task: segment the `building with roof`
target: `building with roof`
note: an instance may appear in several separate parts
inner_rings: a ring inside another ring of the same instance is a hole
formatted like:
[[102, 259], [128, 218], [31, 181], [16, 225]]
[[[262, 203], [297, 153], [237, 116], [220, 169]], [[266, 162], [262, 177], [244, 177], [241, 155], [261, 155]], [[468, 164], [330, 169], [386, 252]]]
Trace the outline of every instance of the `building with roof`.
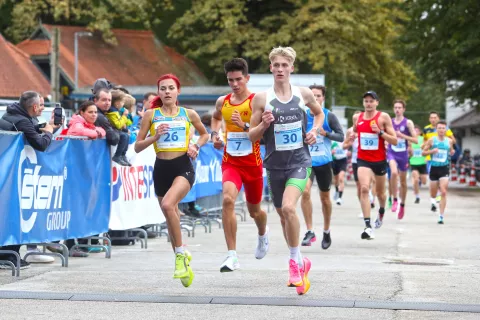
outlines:
[[21, 93], [27, 90], [31, 90], [36, 91], [45, 96], [50, 95], [50, 83], [31, 60], [29, 55], [8, 41], [0, 34], [0, 99], [8, 100], [10, 99], [17, 100]]

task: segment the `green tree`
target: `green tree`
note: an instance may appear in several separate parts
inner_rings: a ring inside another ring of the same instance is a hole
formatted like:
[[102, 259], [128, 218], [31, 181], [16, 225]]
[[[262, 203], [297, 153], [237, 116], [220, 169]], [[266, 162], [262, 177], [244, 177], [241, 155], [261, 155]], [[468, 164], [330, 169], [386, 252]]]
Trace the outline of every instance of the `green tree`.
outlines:
[[219, 2], [212, 0], [194, 1], [192, 7], [169, 29], [169, 36], [183, 52], [195, 60], [207, 61], [210, 68], [220, 75], [222, 71], [223, 63], [235, 56], [242, 56], [248, 58], [252, 71], [266, 72], [268, 64], [267, 53], [276, 45], [290, 45], [297, 51], [298, 57], [297, 72], [326, 74], [329, 87], [336, 87], [346, 83], [365, 89], [380, 87], [391, 95], [399, 95], [406, 96], [416, 89], [414, 72], [406, 64], [395, 55], [393, 43], [403, 29], [401, 23], [407, 17], [399, 7], [401, 0], [352, 0], [330, 1], [323, 0], [245, 1], [227, 0]]
[[117, 44], [111, 29], [115, 27], [138, 29], [149, 29], [154, 25], [160, 23], [163, 16], [167, 16], [174, 8], [172, 0], [138, 0], [134, 1], [126, 0], [26, 0], [17, 1], [13, 0], [0, 0], [0, 7], [13, 7], [10, 18], [12, 23], [6, 30], [7, 34], [14, 42], [18, 42], [28, 37], [34, 29], [38, 27], [38, 22], [57, 24], [86, 26], [90, 31], [101, 31], [105, 41], [112, 44]]
[[460, 104], [469, 99], [473, 104], [478, 106], [480, 98], [480, 2], [476, 0], [453, 1], [447, 0], [408, 0], [405, 4], [411, 19], [407, 26], [407, 30], [403, 38], [403, 47], [405, 51], [405, 56], [410, 58], [410, 62], [418, 68], [423, 76], [434, 80], [438, 83], [446, 83], [452, 80], [458, 87], [448, 87], [448, 95], [452, 95]]

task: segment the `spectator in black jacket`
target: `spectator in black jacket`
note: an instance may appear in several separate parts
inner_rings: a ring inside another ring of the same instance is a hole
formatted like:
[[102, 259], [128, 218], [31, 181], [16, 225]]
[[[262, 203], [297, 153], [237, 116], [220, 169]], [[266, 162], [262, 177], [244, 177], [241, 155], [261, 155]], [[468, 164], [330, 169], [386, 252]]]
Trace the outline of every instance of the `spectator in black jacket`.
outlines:
[[[7, 107], [7, 111], [2, 117], [0, 124], [0, 130], [23, 132], [28, 143], [35, 149], [39, 151], [46, 151], [52, 140], [52, 135], [54, 130], [53, 126], [48, 123], [47, 122], [43, 128], [38, 128], [38, 123], [35, 117], [39, 116], [44, 108], [42, 98], [37, 92], [31, 91], [27, 91], [21, 94], [19, 102]], [[0, 260], [7, 260], [11, 261], [15, 264], [16, 259], [15, 259], [14, 255], [8, 254], [0, 254]], [[10, 250], [19, 252], [20, 246], [18, 245], [8, 246], [0, 247], [0, 250]], [[21, 259], [21, 269], [27, 268], [30, 264]], [[2, 264], [0, 262], [0, 269], [9, 268], [8, 265]]]

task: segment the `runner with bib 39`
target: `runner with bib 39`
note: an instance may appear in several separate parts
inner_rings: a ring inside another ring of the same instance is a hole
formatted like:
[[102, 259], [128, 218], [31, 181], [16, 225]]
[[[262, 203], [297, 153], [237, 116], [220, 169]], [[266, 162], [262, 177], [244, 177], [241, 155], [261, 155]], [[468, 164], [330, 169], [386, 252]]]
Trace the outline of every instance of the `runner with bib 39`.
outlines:
[[380, 204], [379, 213], [375, 223], [375, 228], [380, 228], [383, 222], [386, 198], [385, 191], [385, 176], [387, 169], [385, 141], [393, 145], [397, 145], [397, 140], [390, 116], [386, 113], [382, 112], [376, 110], [379, 103], [379, 99], [376, 93], [372, 91], [368, 91], [363, 96], [363, 104], [366, 111], [354, 116], [353, 121], [354, 124], [353, 129], [357, 134], [359, 143], [357, 159], [358, 172], [358, 176], [360, 187], [361, 201], [361, 205], [365, 223], [365, 228], [360, 238], [369, 240], [375, 238], [371, 224], [371, 217], [370, 219], [371, 208], [369, 194], [372, 172], [375, 176], [377, 195]]

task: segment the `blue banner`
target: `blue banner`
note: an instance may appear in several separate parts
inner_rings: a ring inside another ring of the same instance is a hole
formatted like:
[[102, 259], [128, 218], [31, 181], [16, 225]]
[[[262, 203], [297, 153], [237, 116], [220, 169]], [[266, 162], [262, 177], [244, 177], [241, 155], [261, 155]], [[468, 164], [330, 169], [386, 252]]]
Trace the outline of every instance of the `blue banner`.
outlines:
[[110, 153], [105, 140], [73, 140], [53, 141], [45, 152], [38, 152], [24, 142], [23, 135], [0, 135], [0, 166], [7, 169], [0, 172], [0, 245], [22, 244], [84, 237], [108, 231], [111, 200], [110, 183], [111, 178]]
[[195, 182], [191, 190], [181, 202], [184, 203], [192, 201], [198, 198], [215, 195], [222, 192], [222, 173], [221, 166], [223, 154], [223, 150], [218, 150], [214, 148], [212, 143], [208, 143], [201, 148], [197, 158], [193, 165], [195, 170]]

